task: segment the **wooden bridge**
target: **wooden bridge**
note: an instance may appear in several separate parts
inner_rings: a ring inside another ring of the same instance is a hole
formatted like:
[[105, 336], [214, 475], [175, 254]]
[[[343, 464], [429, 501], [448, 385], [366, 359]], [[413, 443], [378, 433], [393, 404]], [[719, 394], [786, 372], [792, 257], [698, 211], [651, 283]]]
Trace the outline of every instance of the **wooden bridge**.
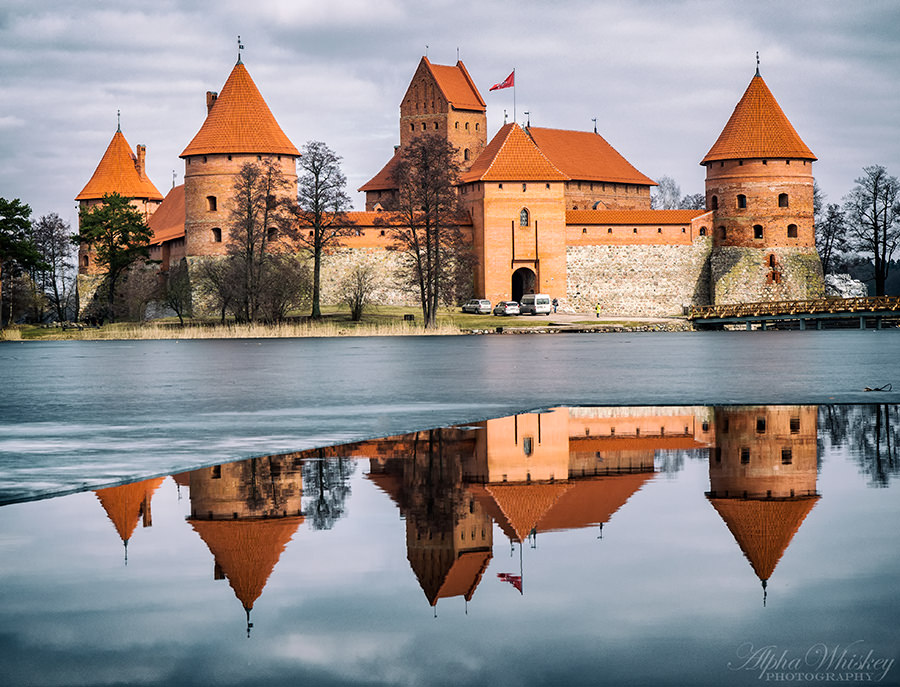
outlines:
[[879, 329], [885, 326], [900, 326], [900, 297], [881, 296], [860, 298], [827, 298], [812, 300], [775, 301], [751, 303], [727, 304], [712, 306], [690, 307], [687, 317], [699, 328], [722, 328], [727, 325], [744, 325], [748, 331], [755, 326], [762, 329], [771, 327], [807, 329], [810, 324], [816, 329], [844, 327], [865, 328], [869, 326]]

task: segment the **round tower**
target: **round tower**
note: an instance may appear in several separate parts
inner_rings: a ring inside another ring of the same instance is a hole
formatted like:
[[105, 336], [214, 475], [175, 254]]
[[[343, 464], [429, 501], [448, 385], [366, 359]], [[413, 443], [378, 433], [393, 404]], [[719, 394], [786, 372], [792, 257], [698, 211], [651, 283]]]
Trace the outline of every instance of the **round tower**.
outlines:
[[239, 59], [219, 94], [207, 91], [207, 117], [201, 128], [179, 157], [185, 160], [185, 248], [187, 256], [222, 255], [226, 252], [235, 181], [243, 166], [249, 163], [274, 162], [285, 180], [284, 197], [295, 199], [297, 194], [296, 159], [300, 154], [279, 126], [245, 67]]
[[795, 131], [757, 70], [718, 139], [701, 163], [706, 167], [706, 207], [713, 212], [713, 247], [710, 260], [711, 299], [714, 304], [819, 298], [824, 294], [823, 274], [814, 238], [812, 162], [817, 159]]

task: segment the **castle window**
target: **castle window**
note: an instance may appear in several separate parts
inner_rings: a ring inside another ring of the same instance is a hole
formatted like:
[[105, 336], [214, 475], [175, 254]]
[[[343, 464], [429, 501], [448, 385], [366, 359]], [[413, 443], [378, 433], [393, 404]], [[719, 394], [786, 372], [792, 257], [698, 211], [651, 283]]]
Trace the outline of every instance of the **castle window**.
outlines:
[[222, 235], [221, 228], [216, 227], [212, 229], [213, 239], [213, 243], [222, 243]]
[[469, 130], [469, 124], [467, 121], [465, 124], [465, 130]]
[[749, 464], [750, 460], [750, 451], [749, 447], [740, 447], [740, 460], [741, 464]]
[[792, 450], [790, 447], [782, 448], [781, 454], [782, 456], [782, 464], [787, 465], [792, 464]]
[[470, 158], [470, 153], [469, 149], [465, 149], [464, 152], [464, 160], [468, 161]]
[[788, 238], [797, 238], [798, 234], [798, 229], [796, 224], [789, 224], [787, 228], [787, 234]]
[[789, 426], [791, 434], [798, 434], [800, 430], [800, 417], [791, 417]]
[[[261, 155], [257, 155], [257, 160], [260, 161], [262, 160], [262, 156]], [[204, 160], [205, 162], [205, 159]]]
[[217, 211], [217, 200], [216, 196], [207, 196], [207, 207], [208, 211], [213, 212]]
[[727, 231], [725, 227], [720, 225], [719, 229], [720, 237], [721, 240], [725, 240], [727, 237]]
[[212, 472], [211, 477], [214, 479], [220, 479], [221, 477], [221, 465], [216, 465], [212, 467]]
[[520, 212], [520, 227], [528, 227], [530, 222], [529, 212], [527, 208], [523, 208]]
[[423, 131], [426, 130], [426, 123], [423, 122], [421, 126], [421, 127]]
[[789, 207], [789, 199], [788, 194], [784, 193], [780, 193], [778, 197], [778, 207], [785, 208]]
[[706, 236], [707, 234], [707, 228], [705, 227], [700, 227], [699, 231], [699, 235], [702, 236]]
[[765, 160], [762, 160], [762, 164], [765, 165], [767, 165], [767, 160], [763, 159]]
[[582, 232], [583, 234], [587, 234], [587, 228], [583, 228]]
[[550, 183], [546, 183], [546, 189], [550, 189]]
[[527, 189], [527, 185], [528, 184], [524, 183], [522, 185], [522, 190], [524, 193]]
[[203, 160], [202, 158], [203, 163], [206, 163], [207, 161], [207, 156], [203, 156]]
[[383, 230], [380, 231], [380, 236], [385, 236], [385, 231]]
[[686, 228], [684, 227], [682, 227], [682, 233], [686, 233]]
[[232, 159], [232, 155], [229, 154], [227, 157], [228, 161], [231, 161]]
[[83, 267], [88, 267], [89, 265], [89, 259], [88, 255], [83, 255], [81, 259], [81, 263]]
[[776, 266], [776, 258], [774, 254], [770, 254], [768, 257], [768, 263], [770, 268], [774, 269]]
[[498, 189], [502, 189], [503, 188], [503, 184], [502, 183], [498, 183]]
[[711, 209], [716, 210], [718, 209], [718, 199], [717, 195], [713, 195], [711, 199]]
[[439, 126], [438, 122], [435, 122], [434, 124], [434, 128], [436, 131], [439, 127]]
[[763, 239], [763, 227], [760, 225], [754, 225], [753, 228], [754, 235], [754, 239]]
[[459, 121], [455, 122], [455, 124], [454, 128], [457, 129], [459, 128], [459, 122], [457, 122]]
[[658, 228], [658, 234], [661, 234], [662, 233], [662, 229], [660, 228]]
[[475, 125], [475, 130], [478, 131], [479, 129], [479, 123], [476, 122]]
[[638, 231], [636, 227], [632, 229], [634, 234], [638, 233]]
[[613, 233], [613, 229], [611, 228], [612, 227], [608, 228], [608, 234], [612, 234]]
[[411, 132], [414, 132], [415, 130], [415, 126], [411, 122], [410, 127]]
[[757, 417], [756, 422], [756, 434], [764, 434], [766, 431], [766, 417]]
[[785, 164], [788, 165], [790, 165], [790, 160], [785, 160]]
[[272, 241], [276, 238], [277, 232], [276, 228], [270, 226], [267, 230], [267, 240]]
[[746, 195], [742, 194], [737, 195], [737, 207], [741, 209], [747, 208], [747, 200]]

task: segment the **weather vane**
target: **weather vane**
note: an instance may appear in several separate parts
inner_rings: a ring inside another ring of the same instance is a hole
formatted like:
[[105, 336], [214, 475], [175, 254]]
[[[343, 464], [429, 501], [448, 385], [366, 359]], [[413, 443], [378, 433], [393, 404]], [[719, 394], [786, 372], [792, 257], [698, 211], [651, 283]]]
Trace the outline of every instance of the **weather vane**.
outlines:
[[759, 51], [756, 51], [756, 76], [760, 76], [759, 68], [760, 66]]
[[595, 116], [593, 119], [592, 117], [593, 127], [593, 131], [595, 134], [598, 133], [597, 128], [597, 119]]
[[117, 109], [117, 132], [121, 132], [120, 110], [121, 109]]
[[244, 48], [244, 46], [241, 41], [240, 35], [237, 36], [238, 52], [238, 63], [241, 63], [241, 52]]

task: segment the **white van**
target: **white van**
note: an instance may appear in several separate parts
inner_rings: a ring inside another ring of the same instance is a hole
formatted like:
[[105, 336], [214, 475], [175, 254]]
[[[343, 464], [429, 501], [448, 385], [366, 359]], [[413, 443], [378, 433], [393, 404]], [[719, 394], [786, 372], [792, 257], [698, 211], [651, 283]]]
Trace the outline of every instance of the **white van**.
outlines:
[[527, 314], [536, 315], [549, 315], [552, 311], [551, 300], [548, 294], [526, 294], [522, 296], [520, 303], [520, 313], [523, 315]]

